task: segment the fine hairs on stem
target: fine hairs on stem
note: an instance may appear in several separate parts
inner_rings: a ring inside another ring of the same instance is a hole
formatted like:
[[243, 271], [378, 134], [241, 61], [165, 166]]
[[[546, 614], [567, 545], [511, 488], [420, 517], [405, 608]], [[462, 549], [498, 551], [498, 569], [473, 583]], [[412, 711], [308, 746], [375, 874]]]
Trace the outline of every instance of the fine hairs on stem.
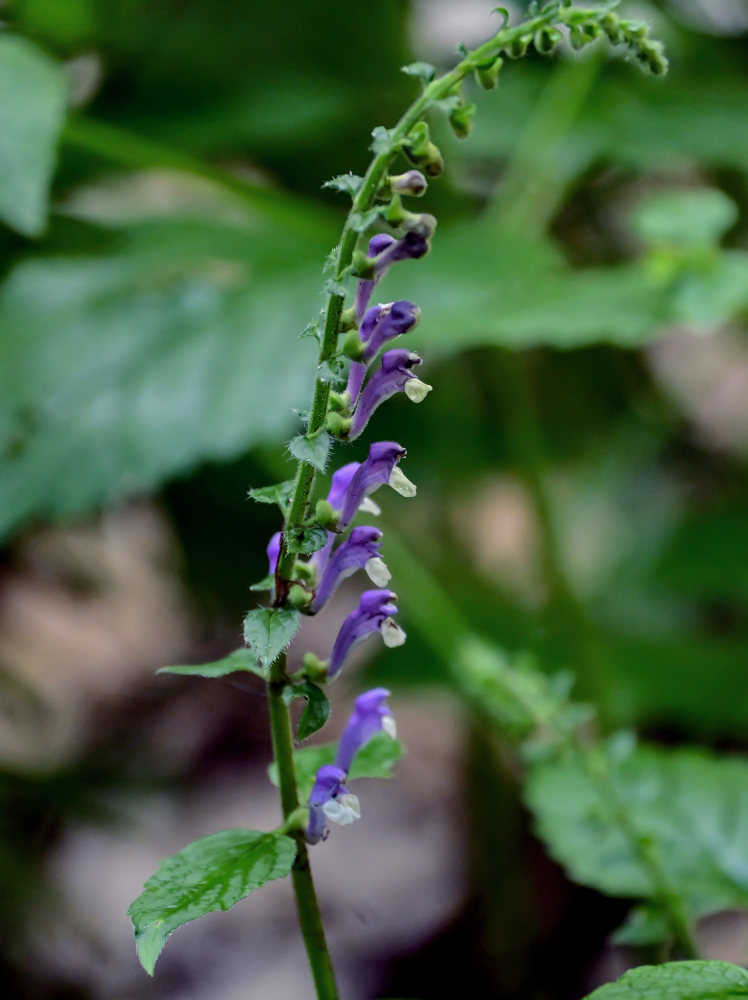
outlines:
[[[433, 215], [405, 207], [409, 198], [423, 197], [430, 180], [440, 175], [444, 163], [425, 119], [432, 112], [445, 113], [458, 138], [470, 134], [476, 109], [462, 91], [469, 76], [483, 89], [495, 88], [505, 62], [532, 50], [549, 55], [566, 36], [576, 50], [602, 36], [657, 76], [668, 67], [660, 43], [651, 39], [644, 24], [618, 17], [613, 2], [586, 9], [564, 2], [532, 3], [528, 20], [511, 26], [506, 15], [494, 36], [475, 49], [459, 48], [460, 62], [440, 77], [431, 65], [417, 62], [403, 69], [420, 83], [420, 93], [392, 128], [374, 128], [371, 162], [363, 178], [344, 173], [326, 185], [351, 197], [352, 203], [328, 267], [325, 307], [310, 330], [320, 343], [314, 389], [304, 428], [287, 446], [297, 463], [294, 480], [249, 491], [255, 501], [279, 506], [283, 524], [267, 545], [268, 577], [252, 588], [269, 592], [268, 603], [249, 612], [244, 621], [245, 648], [201, 672], [216, 677], [240, 668], [257, 674], [266, 683], [273, 748], [273, 778], [279, 789], [284, 823], [272, 832], [229, 830], [198, 840], [162, 865], [130, 908], [141, 962], [150, 974], [168, 936], [180, 925], [214, 909], [225, 909], [271, 879], [291, 876], [303, 936], [318, 1000], [336, 1000], [338, 995], [309, 863], [309, 848], [327, 839], [331, 825], [347, 825], [362, 816], [359, 798], [348, 786], [358, 777], [386, 776], [401, 753], [386, 689], [377, 687], [358, 696], [339, 742], [320, 752], [295, 749], [289, 707], [296, 697], [305, 703], [295, 738], [301, 741], [323, 727], [330, 710], [324, 687], [340, 674], [353, 647], [377, 632], [387, 647], [400, 646], [407, 637], [397, 622], [398, 596], [390, 587], [391, 574], [383, 558], [383, 533], [376, 525], [353, 523], [360, 514], [378, 514], [372, 494], [385, 484], [407, 499], [417, 492], [402, 468], [407, 450], [399, 441], [375, 441], [364, 454], [334, 470], [327, 495], [314, 501], [315, 479], [324, 471], [337, 441], [355, 441], [385, 401], [402, 391], [415, 404], [425, 400], [432, 387], [420, 379], [421, 358], [401, 341], [420, 322], [420, 307], [406, 300], [371, 304], [379, 284], [393, 266], [425, 257], [438, 224]], [[372, 582], [342, 625], [324, 660], [307, 651], [299, 669], [289, 675], [286, 654], [304, 616], [321, 614], [341, 581], [362, 569]], [[390, 172], [397, 158], [405, 160], [399, 173]]]

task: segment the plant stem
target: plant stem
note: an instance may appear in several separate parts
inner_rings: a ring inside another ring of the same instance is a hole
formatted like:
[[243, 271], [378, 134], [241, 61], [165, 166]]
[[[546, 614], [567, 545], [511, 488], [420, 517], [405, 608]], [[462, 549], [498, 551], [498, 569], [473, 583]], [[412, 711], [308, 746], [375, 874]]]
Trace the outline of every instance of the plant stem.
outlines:
[[[337, 1000], [338, 994], [311, 872], [307, 848], [302, 832], [296, 831], [297, 853], [291, 873], [300, 925], [315, 986], [318, 1000]], [[273, 749], [277, 770], [283, 816], [286, 820], [299, 806], [293, 759], [293, 746], [289, 710], [282, 696], [286, 685], [285, 657], [281, 657], [273, 666], [267, 684]]]
[[[360, 233], [354, 223], [356, 215], [367, 212], [372, 206], [388, 168], [410, 131], [438, 101], [448, 96], [460, 82], [480, 65], [498, 55], [504, 47], [548, 24], [563, 23], [571, 11], [552, 9], [528, 21], [511, 28], [503, 28], [492, 38], [471, 52], [449, 72], [429, 83], [389, 132], [385, 146], [372, 160], [344, 224], [336, 260], [335, 279], [341, 281], [348, 273]], [[314, 466], [302, 460], [298, 465], [294, 491], [284, 527], [284, 534], [290, 529], [300, 527], [305, 517], [315, 477]], [[332, 293], [328, 298], [319, 356], [320, 365], [335, 357], [344, 297]], [[330, 392], [329, 382], [323, 376], [316, 379], [306, 437], [311, 438], [324, 429]], [[283, 547], [277, 573], [279, 580], [288, 580], [293, 570], [295, 556]], [[279, 601], [285, 598], [283, 588], [279, 588]]]

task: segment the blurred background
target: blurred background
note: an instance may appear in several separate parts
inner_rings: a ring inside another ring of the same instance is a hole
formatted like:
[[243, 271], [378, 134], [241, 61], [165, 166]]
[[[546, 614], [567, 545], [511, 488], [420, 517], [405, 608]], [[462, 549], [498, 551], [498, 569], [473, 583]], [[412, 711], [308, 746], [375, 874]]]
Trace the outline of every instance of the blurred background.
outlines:
[[[214, 660], [239, 646], [242, 615], [257, 601], [247, 586], [266, 575], [265, 542], [279, 526], [274, 508], [248, 503], [246, 490], [293, 474], [284, 448], [310, 395], [316, 343], [300, 333], [321, 307], [322, 265], [341, 228], [345, 199], [320, 187], [333, 174], [364, 171], [371, 128], [394, 122], [418, 86], [398, 68], [418, 57], [448, 67], [458, 42], [475, 43], [499, 28], [492, 0], [290, 0], [275, 6], [250, 0], [15, 0], [1, 8], [9, 30], [0, 34], [0, 448], [0, 601], [0, 971], [17, 1000], [312, 999], [288, 884], [178, 930], [150, 981], [137, 964], [126, 909], [160, 860], [192, 839], [228, 826], [273, 827], [279, 820], [275, 791], [266, 780], [269, 744], [262, 688], [251, 676], [213, 681], [154, 675], [159, 665]], [[449, 995], [571, 999], [625, 967], [626, 953], [607, 944], [629, 905], [572, 885], [535, 840], [520, 794], [519, 770], [502, 737], [472, 712], [429, 629], [429, 596], [398, 583], [398, 567], [418, 568], [470, 628], [509, 652], [528, 651], [545, 671], [573, 670], [577, 696], [597, 702], [606, 727], [632, 726], [654, 741], [747, 750], [748, 512], [748, 250], [748, 4], [743, 0], [624, 2], [622, 13], [647, 18], [670, 52], [671, 74], [663, 81], [646, 77], [602, 47], [504, 65], [499, 91], [480, 96], [474, 135], [459, 143], [440, 120], [432, 126], [448, 166], [421, 203], [440, 220], [430, 257], [392, 270], [381, 294], [419, 302], [424, 319], [411, 338], [434, 390], [419, 408], [399, 398], [375, 414], [370, 435], [407, 445], [406, 474], [419, 485], [418, 499], [384, 498], [385, 549], [409, 642], [383, 656], [373, 642], [331, 692], [333, 737], [364, 684], [387, 684], [407, 752], [394, 780], [360, 786], [364, 819], [313, 850], [319, 891], [345, 996], [439, 998]], [[324, 655], [360, 587], [354, 585], [296, 643]], [[700, 929], [711, 955], [744, 961], [746, 928], [737, 920]]]

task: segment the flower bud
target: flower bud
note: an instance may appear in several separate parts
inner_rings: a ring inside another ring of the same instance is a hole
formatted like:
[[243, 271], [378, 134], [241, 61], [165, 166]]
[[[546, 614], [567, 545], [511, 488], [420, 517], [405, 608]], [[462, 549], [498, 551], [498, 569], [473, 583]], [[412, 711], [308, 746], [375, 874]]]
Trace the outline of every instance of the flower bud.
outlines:
[[346, 437], [350, 430], [352, 421], [351, 418], [342, 416], [339, 412], [328, 412], [326, 419], [326, 428], [334, 437]]
[[458, 105], [451, 109], [449, 115], [449, 122], [455, 134], [458, 138], [463, 138], [467, 137], [472, 129], [473, 120], [476, 110], [476, 105], [472, 102]]
[[335, 512], [331, 504], [326, 500], [321, 499], [317, 501], [315, 508], [315, 519], [322, 527], [329, 528], [333, 528], [336, 524], [336, 517]]
[[542, 28], [535, 34], [534, 43], [536, 50], [542, 54], [551, 54], [562, 39], [561, 31], [551, 26], [547, 26]]
[[608, 12], [598, 19], [600, 26], [612, 44], [621, 44], [626, 39], [623, 31], [620, 18], [612, 12]]
[[532, 36], [528, 35], [524, 35], [513, 40], [504, 50], [509, 58], [516, 59], [523, 57], [527, 52], [532, 40]]
[[427, 181], [423, 174], [419, 170], [411, 169], [402, 174], [388, 177], [386, 183], [390, 192], [418, 197], [424, 194], [428, 186]]
[[359, 361], [363, 357], [365, 348], [358, 330], [354, 329], [347, 333], [342, 343], [342, 350], [345, 355], [355, 361]]
[[498, 57], [476, 67], [475, 73], [477, 82], [482, 89], [489, 91], [497, 87], [500, 70], [503, 65], [503, 59]]

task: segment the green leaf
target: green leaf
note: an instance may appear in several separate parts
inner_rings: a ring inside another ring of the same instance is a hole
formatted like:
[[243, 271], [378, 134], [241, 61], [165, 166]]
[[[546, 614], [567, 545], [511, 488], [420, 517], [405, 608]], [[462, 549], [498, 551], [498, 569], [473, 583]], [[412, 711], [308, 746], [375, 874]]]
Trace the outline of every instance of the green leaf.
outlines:
[[212, 678], [221, 677], [237, 671], [248, 671], [265, 678], [267, 673], [258, 661], [257, 656], [249, 649], [243, 648], [235, 651], [222, 659], [210, 663], [193, 665], [166, 666], [156, 670], [158, 674], [164, 673]]
[[295, 554], [310, 554], [320, 550], [327, 544], [328, 537], [326, 529], [318, 524], [312, 524], [289, 529], [285, 536], [285, 545], [287, 552]]
[[289, 874], [296, 854], [296, 844], [292, 838], [278, 833], [261, 833], [253, 830], [235, 829], [220, 832], [195, 841], [179, 853], [163, 861], [156, 872], [145, 884], [143, 893], [133, 902], [128, 911], [134, 927], [138, 955], [143, 966], [150, 976], [169, 935], [178, 927], [207, 913], [227, 909], [266, 883]]
[[363, 177], [352, 173], [337, 175], [337, 176], [329, 180], [322, 185], [323, 189], [330, 189], [350, 195], [352, 199], [356, 197], [363, 183]]
[[[394, 764], [404, 756], [404, 748], [400, 742], [391, 738], [387, 733], [379, 732], [359, 750], [354, 759], [348, 777], [349, 781], [365, 778], [391, 778]], [[305, 747], [294, 752], [294, 764], [300, 799], [304, 804], [307, 800], [313, 786], [316, 773], [320, 766], [333, 763], [337, 752], [338, 743], [334, 742], [313, 747]], [[274, 784], [278, 784], [276, 764], [271, 764], [268, 769], [270, 779]]]
[[248, 497], [260, 503], [267, 504], [276, 504], [284, 513], [289, 505], [295, 484], [295, 480], [292, 479], [265, 487], [255, 488], [251, 488], [248, 492]]
[[65, 118], [67, 87], [66, 76], [62, 68], [26, 39], [4, 33], [0, 37], [0, 218], [25, 236], [37, 236], [45, 229], [49, 188], [55, 164], [57, 141]]
[[300, 614], [297, 610], [288, 608], [260, 608], [249, 612], [244, 620], [244, 637], [247, 644], [256, 655], [262, 666], [267, 669], [289, 645], [299, 627], [300, 621]]
[[739, 212], [734, 202], [719, 189], [689, 189], [685, 190], [673, 190], [652, 195], [641, 200], [633, 213], [632, 224], [634, 231], [644, 243], [656, 245], [699, 246], [712, 246], [717, 244], [722, 236], [737, 220]]
[[727, 962], [717, 961], [684, 961], [667, 963], [657, 966], [641, 966], [625, 973], [617, 982], [604, 985], [587, 996], [586, 1000], [734, 1000], [748, 996], [748, 973], [745, 969]]
[[301, 435], [297, 435], [288, 444], [288, 449], [292, 456], [298, 460], [308, 462], [320, 471], [324, 472], [331, 445], [331, 437], [324, 431], [311, 438]]
[[363, 233], [373, 225], [382, 214], [382, 206], [376, 206], [365, 212], [351, 212], [349, 219], [349, 223], [355, 231]]
[[3, 473], [0, 479], [0, 535], [31, 517], [69, 517], [130, 494], [146, 495], [166, 479], [202, 460], [227, 461], [260, 444], [278, 444], [291, 428], [290, 408], [306, 400], [315, 352], [311, 341], [298, 341], [297, 334], [306, 317], [309, 298], [318, 293], [319, 238], [252, 223], [245, 228], [180, 221], [121, 231], [117, 237], [121, 252], [93, 257], [26, 259], [12, 270], [0, 289], [0, 447], [3, 451]]
[[346, 294], [346, 288], [343, 282], [332, 278], [326, 281], [324, 285], [325, 293], [331, 296], [337, 296], [344, 298]]
[[303, 697], [306, 701], [297, 729], [297, 739], [302, 742], [323, 727], [329, 718], [330, 710], [330, 703], [324, 691], [316, 684], [307, 681], [286, 689], [290, 698]]
[[[720, 759], [695, 750], [666, 751], [652, 747], [640, 747], [622, 760], [608, 754], [609, 781], [639, 834], [649, 839], [671, 886], [682, 898], [695, 917], [730, 908], [748, 908], [748, 762], [741, 759]], [[614, 896], [651, 899], [656, 895], [647, 870], [617, 820], [609, 800], [577, 756], [536, 765], [530, 774], [525, 797], [536, 818], [538, 831], [551, 852], [575, 881]]]
[[275, 577], [272, 575], [268, 575], [249, 587], [250, 591], [255, 592], [263, 592], [273, 590], [275, 585]]
[[426, 62], [421, 61], [417, 61], [401, 67], [402, 72], [419, 80], [423, 83], [424, 87], [430, 83], [434, 78], [436, 74], [436, 70], [434, 66]]

